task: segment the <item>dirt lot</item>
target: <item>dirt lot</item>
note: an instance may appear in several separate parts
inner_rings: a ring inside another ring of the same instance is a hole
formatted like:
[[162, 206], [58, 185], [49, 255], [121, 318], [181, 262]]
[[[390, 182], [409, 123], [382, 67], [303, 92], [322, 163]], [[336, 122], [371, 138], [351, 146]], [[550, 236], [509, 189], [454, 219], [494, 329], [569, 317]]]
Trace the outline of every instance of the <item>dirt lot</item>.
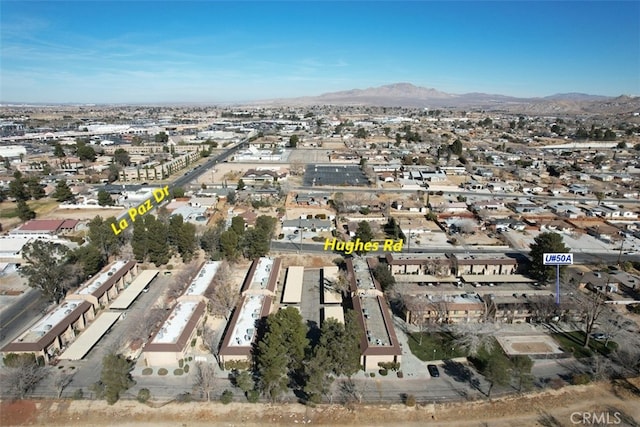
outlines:
[[104, 426], [117, 425], [121, 427], [136, 426], [226, 426], [230, 425], [267, 426], [304, 424], [325, 425], [392, 425], [415, 426], [428, 425], [445, 427], [470, 426], [508, 427], [515, 426], [574, 426], [576, 417], [583, 413], [607, 413], [611, 423], [626, 426], [636, 425], [640, 419], [640, 379], [630, 382], [567, 387], [563, 389], [524, 396], [466, 403], [427, 405], [409, 408], [402, 405], [357, 405], [349, 409], [340, 405], [320, 405], [314, 408], [294, 404], [278, 405], [233, 403], [228, 405], [216, 403], [157, 404], [155, 408], [131, 401], [119, 402], [112, 407], [101, 401], [35, 401], [1, 402], [0, 407], [0, 424], [4, 426], [32, 425], [63, 426]]

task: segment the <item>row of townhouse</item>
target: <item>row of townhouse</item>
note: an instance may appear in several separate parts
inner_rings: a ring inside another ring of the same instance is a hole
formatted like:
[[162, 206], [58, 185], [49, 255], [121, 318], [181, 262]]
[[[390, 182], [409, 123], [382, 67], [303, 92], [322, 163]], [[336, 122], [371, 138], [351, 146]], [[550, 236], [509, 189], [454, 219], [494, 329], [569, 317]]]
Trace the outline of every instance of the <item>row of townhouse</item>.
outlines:
[[45, 315], [42, 319], [0, 350], [3, 353], [32, 353], [47, 363], [60, 354], [73, 342], [80, 333], [86, 329], [96, 316], [98, 312], [108, 306], [119, 295], [138, 273], [138, 267], [135, 261], [116, 261], [108, 266], [83, 286], [73, 293], [68, 295], [62, 303]]
[[194, 163], [202, 157], [200, 151], [192, 151], [181, 155], [167, 162], [161, 164], [151, 163], [146, 165], [123, 168], [120, 172], [119, 180], [123, 181], [146, 181], [161, 180], [166, 178], [172, 174], [185, 168]]
[[442, 255], [426, 254], [402, 254], [390, 252], [386, 254], [385, 259], [394, 275], [430, 275], [434, 276], [433, 282], [442, 281], [441, 279], [448, 276], [461, 277], [468, 275], [514, 275], [518, 270], [518, 262], [516, 258], [500, 254], [466, 254], [450, 253]]

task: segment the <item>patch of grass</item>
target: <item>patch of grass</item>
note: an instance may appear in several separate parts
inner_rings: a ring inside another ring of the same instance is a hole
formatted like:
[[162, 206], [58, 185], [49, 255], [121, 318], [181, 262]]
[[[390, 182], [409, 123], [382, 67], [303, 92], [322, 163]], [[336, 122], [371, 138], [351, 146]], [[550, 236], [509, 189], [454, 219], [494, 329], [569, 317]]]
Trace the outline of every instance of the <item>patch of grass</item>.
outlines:
[[144, 368], [142, 371], [142, 375], [151, 375], [153, 372], [153, 368]]
[[[449, 333], [411, 333], [409, 337], [408, 341], [411, 352], [422, 361], [440, 360], [461, 357], [467, 357], [468, 355], [464, 350], [456, 348], [454, 344], [454, 337]], [[422, 335], [422, 344], [420, 342]]]
[[176, 377], [177, 376], [183, 375], [184, 372], [183, 369], [178, 368], [173, 371], [173, 373]]
[[479, 350], [475, 356], [469, 356], [469, 360], [480, 373], [484, 372], [489, 363], [490, 360], [501, 360], [501, 366], [511, 366], [511, 362], [502, 349], [496, 340], [490, 350], [488, 350], [484, 347]]
[[[57, 201], [45, 198], [44, 199], [27, 201], [27, 205], [36, 212], [36, 218], [38, 218], [53, 211], [59, 204]], [[6, 219], [18, 217], [18, 213], [15, 202], [2, 202], [0, 205], [0, 218], [6, 218]]]
[[572, 331], [574, 332], [556, 333], [552, 334], [552, 336], [560, 345], [560, 346], [564, 351], [572, 353], [574, 357], [579, 358], [591, 357], [595, 351], [603, 355], [607, 355], [619, 347], [616, 342], [610, 341], [605, 348], [605, 341], [590, 339], [588, 348], [583, 347], [585, 333], [581, 331]]
[[168, 374], [168, 370], [164, 368], [160, 368], [158, 371], [158, 375], [163, 376], [167, 375]]
[[0, 218], [14, 218], [18, 217], [18, 210], [14, 208], [2, 208], [4, 209], [0, 209]]

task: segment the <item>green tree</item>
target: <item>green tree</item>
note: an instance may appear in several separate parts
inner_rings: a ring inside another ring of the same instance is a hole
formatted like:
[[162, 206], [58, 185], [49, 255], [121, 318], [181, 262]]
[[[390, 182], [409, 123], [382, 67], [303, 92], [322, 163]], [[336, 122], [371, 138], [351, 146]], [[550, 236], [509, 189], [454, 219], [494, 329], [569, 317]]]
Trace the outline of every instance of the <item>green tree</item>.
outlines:
[[13, 175], [14, 179], [9, 183], [9, 188], [8, 192], [9, 196], [14, 198], [18, 201], [22, 200], [24, 201], [29, 200], [30, 196], [28, 191], [26, 187], [26, 183], [21, 172], [16, 170]]
[[169, 139], [169, 136], [163, 131], [160, 132], [154, 136], [154, 139], [156, 143], [167, 143]]
[[604, 192], [600, 191], [596, 191], [593, 193], [596, 198], [598, 202], [598, 206], [601, 205], [602, 201], [604, 200], [605, 196]]
[[54, 149], [53, 154], [55, 157], [62, 158], [66, 156], [65, 152], [61, 144], [59, 143], [55, 143], [54, 145]]
[[277, 218], [267, 215], [262, 215], [256, 218], [255, 228], [264, 231], [266, 235], [269, 239], [273, 238], [273, 235], [275, 231], [275, 226], [277, 222]]
[[292, 148], [296, 148], [299, 142], [299, 136], [297, 135], [291, 135], [289, 139], [289, 147]]
[[75, 197], [72, 192], [67, 183], [65, 179], [57, 181], [55, 192], [54, 190], [53, 196], [58, 202], [74, 201]]
[[240, 191], [244, 190], [246, 186], [243, 180], [241, 179], [240, 178], [237, 184], [236, 190]]
[[267, 317], [264, 337], [258, 343], [256, 351], [256, 365], [261, 381], [261, 390], [273, 401], [279, 398], [286, 389], [291, 378], [300, 374], [303, 366], [303, 362], [308, 344], [308, 339], [306, 338], [307, 330], [299, 311], [293, 307], [288, 307], [272, 314]]
[[395, 284], [395, 278], [391, 272], [387, 264], [385, 263], [380, 263], [373, 269], [373, 274], [376, 279], [379, 283], [383, 291], [388, 291], [386, 290], [392, 289]]
[[83, 275], [83, 280], [97, 273], [106, 265], [105, 260], [101, 252], [96, 246], [89, 244], [77, 248], [70, 253], [70, 259], [81, 266]]
[[184, 222], [182, 215], [174, 215], [169, 220], [169, 234], [168, 232], [169, 241], [177, 250], [184, 262], [189, 262], [192, 258], [196, 249], [196, 229], [194, 224]]
[[139, 262], [143, 262], [147, 259], [152, 262], [157, 266], [163, 265], [167, 263], [171, 256], [171, 250], [168, 239], [168, 226], [161, 222], [153, 215], [148, 215], [137, 219], [134, 223], [133, 233], [131, 242], [134, 255]]
[[388, 236], [393, 239], [401, 239], [406, 242], [406, 237], [402, 231], [399, 223], [393, 217], [389, 217], [388, 221], [384, 226], [384, 230], [387, 235]]
[[463, 148], [462, 143], [460, 139], [456, 139], [449, 147], [450, 151], [454, 154], [458, 156], [462, 156]]
[[314, 403], [321, 403], [322, 396], [329, 393], [334, 377], [331, 375], [333, 362], [328, 354], [327, 347], [318, 345], [315, 349], [314, 353], [310, 360], [306, 362], [304, 372], [304, 378], [305, 384], [303, 389], [307, 396], [308, 400]]
[[230, 230], [233, 230], [236, 234], [238, 236], [242, 236], [245, 232], [245, 228], [246, 224], [244, 219], [242, 217], [238, 216], [234, 216], [232, 219], [231, 223]]
[[534, 242], [530, 246], [530, 251], [529, 255], [531, 259], [529, 266], [529, 274], [534, 278], [538, 280], [542, 283], [549, 283], [555, 276], [556, 272], [554, 266], [547, 266], [543, 264], [543, 257], [544, 253], [569, 253], [569, 248], [563, 242], [561, 234], [550, 232], [544, 232], [534, 238]]
[[270, 248], [270, 240], [267, 231], [263, 229], [254, 227], [246, 231], [246, 232], [242, 240], [242, 244], [244, 256], [248, 259], [253, 259], [268, 255]]
[[27, 221], [35, 218], [36, 217], [36, 213], [32, 210], [24, 200], [18, 200], [17, 205], [17, 209], [18, 217], [23, 221]]
[[98, 200], [98, 204], [101, 206], [111, 206], [115, 205], [115, 202], [107, 191], [103, 190], [99, 190], [98, 195], [97, 193]]
[[355, 137], [361, 139], [366, 139], [368, 135], [367, 131], [362, 127], [358, 127], [357, 131], [356, 132]]
[[512, 367], [511, 372], [512, 376], [516, 381], [518, 385], [518, 392], [520, 392], [524, 389], [528, 389], [532, 384], [533, 378], [534, 378], [531, 372], [533, 365], [533, 360], [526, 355], [516, 355], [511, 358]]
[[503, 386], [508, 384], [510, 379], [510, 367], [508, 361], [505, 357], [490, 357], [482, 373], [490, 385], [486, 395], [490, 400], [492, 391], [495, 385]]
[[320, 337], [318, 347], [324, 348], [325, 354], [328, 360], [322, 365], [327, 367], [329, 372], [336, 376], [345, 375], [350, 377], [360, 369], [360, 359], [359, 344], [360, 330], [355, 319], [353, 310], [348, 310], [345, 316], [345, 322], [344, 324], [332, 318], [327, 319], [323, 322], [320, 333]]
[[116, 218], [112, 216], [103, 220], [101, 216], [95, 216], [88, 224], [88, 232], [87, 236], [90, 244], [96, 247], [102, 255], [104, 262], [108, 261], [109, 257], [118, 253], [120, 248], [124, 245], [126, 239], [124, 234], [115, 235], [110, 225], [117, 222]]
[[368, 242], [372, 241], [374, 236], [369, 223], [366, 221], [361, 221], [358, 225], [355, 234], [354, 238], [357, 239], [359, 238], [362, 242]]
[[236, 203], [237, 199], [237, 195], [235, 190], [232, 189], [228, 191], [227, 196], [227, 203], [231, 205], [233, 205]]
[[78, 139], [76, 142], [75, 152], [78, 157], [81, 161], [87, 161], [94, 162], [97, 156], [94, 148], [87, 144], [85, 140]]
[[171, 192], [173, 198], [181, 198], [185, 197], [185, 193], [184, 188], [180, 187], [174, 187]]
[[224, 258], [228, 260], [233, 260], [237, 259], [238, 255], [239, 245], [239, 240], [238, 236], [232, 228], [225, 231], [220, 234], [220, 250]]
[[121, 148], [119, 148], [114, 151], [113, 158], [114, 162], [121, 165], [126, 167], [131, 165], [131, 160], [128, 152]]
[[236, 376], [235, 381], [236, 384], [245, 394], [254, 389], [255, 383], [254, 385], [254, 380], [252, 375], [250, 371], [243, 370]]
[[120, 394], [132, 387], [135, 383], [130, 374], [134, 366], [133, 362], [128, 360], [121, 355], [117, 354], [106, 354], [103, 359], [100, 381], [104, 387], [104, 397], [108, 404], [112, 405], [119, 400]]
[[45, 195], [45, 191], [38, 178], [32, 175], [27, 181], [27, 186], [30, 197], [36, 200], [43, 198]]
[[26, 278], [29, 286], [41, 290], [47, 300], [53, 302], [58, 303], [64, 296], [71, 283], [72, 278], [67, 263], [67, 258], [69, 250], [66, 246], [56, 243], [37, 239], [32, 242], [25, 245], [22, 252], [22, 257], [27, 263], [20, 268], [20, 274]]
[[168, 231], [167, 226], [160, 221], [153, 215], [145, 215], [145, 227], [147, 232], [149, 255], [149, 261], [154, 263], [157, 267], [166, 264], [169, 260], [171, 256], [171, 252], [168, 240]]

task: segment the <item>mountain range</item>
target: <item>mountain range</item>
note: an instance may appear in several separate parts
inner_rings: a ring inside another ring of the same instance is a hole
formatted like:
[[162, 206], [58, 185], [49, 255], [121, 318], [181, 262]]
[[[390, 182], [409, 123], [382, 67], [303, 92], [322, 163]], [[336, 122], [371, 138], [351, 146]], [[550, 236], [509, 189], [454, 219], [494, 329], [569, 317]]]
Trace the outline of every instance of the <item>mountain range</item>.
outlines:
[[434, 89], [416, 86], [410, 83], [396, 83], [383, 86], [327, 93], [317, 96], [309, 96], [294, 98], [259, 101], [254, 104], [261, 105], [351, 105], [395, 107], [468, 109], [477, 108], [536, 114], [581, 113], [602, 114], [640, 112], [640, 97], [621, 96], [611, 97], [578, 93], [565, 93], [536, 98], [521, 98], [495, 94], [477, 93], [451, 94]]

